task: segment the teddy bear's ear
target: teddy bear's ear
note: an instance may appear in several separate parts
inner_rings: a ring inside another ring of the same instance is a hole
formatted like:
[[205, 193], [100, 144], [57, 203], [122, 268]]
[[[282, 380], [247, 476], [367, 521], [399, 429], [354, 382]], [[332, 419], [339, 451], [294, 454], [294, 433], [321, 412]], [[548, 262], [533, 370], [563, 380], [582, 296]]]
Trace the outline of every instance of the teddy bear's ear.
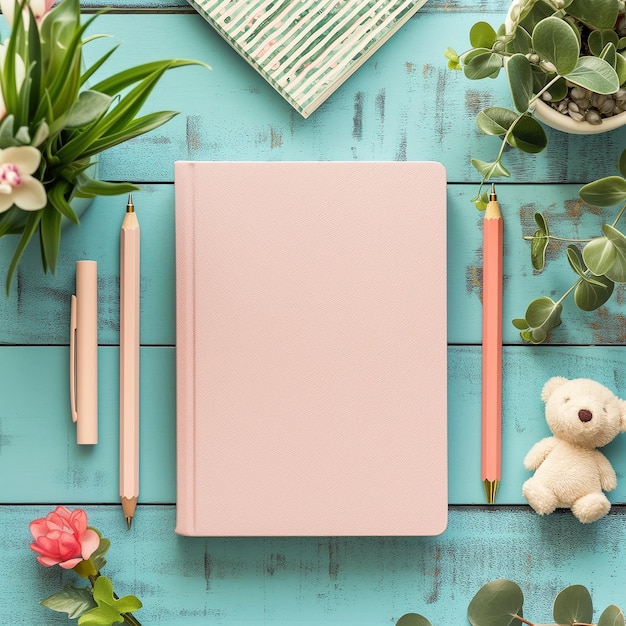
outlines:
[[550, 379], [546, 382], [542, 390], [541, 397], [544, 402], [547, 402], [552, 393], [561, 386], [569, 380], [564, 377], [557, 376]]

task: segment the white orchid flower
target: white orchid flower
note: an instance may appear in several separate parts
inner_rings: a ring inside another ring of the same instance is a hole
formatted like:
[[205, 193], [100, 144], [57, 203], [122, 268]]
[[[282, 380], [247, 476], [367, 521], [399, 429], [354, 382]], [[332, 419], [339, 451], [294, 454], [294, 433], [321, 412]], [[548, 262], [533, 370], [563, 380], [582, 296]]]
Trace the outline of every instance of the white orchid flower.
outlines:
[[[38, 23], [45, 17], [52, 7], [54, 3], [54, 0], [30, 0], [28, 3]], [[16, 4], [15, 0], [0, 0], [0, 8], [6, 20], [11, 27], [13, 25]], [[25, 24], [28, 24], [27, 15], [27, 8], [24, 9]]]
[[47, 204], [47, 197], [45, 189], [42, 183], [31, 175], [39, 168], [41, 153], [35, 148], [31, 146], [22, 147], [10, 147], [0, 151], [0, 213], [6, 211], [14, 204], [21, 209], [31, 211], [42, 209]]

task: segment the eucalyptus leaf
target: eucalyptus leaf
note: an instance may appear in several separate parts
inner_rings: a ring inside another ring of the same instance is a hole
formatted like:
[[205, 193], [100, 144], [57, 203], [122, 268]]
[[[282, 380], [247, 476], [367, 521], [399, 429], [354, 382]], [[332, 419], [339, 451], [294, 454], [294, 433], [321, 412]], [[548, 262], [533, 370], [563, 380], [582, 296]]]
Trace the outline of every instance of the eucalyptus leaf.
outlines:
[[618, 76], [618, 80], [621, 86], [626, 82], [626, 58], [620, 52], [616, 56], [615, 69]]
[[491, 48], [496, 40], [496, 33], [492, 26], [486, 22], [480, 20], [471, 27], [469, 35], [471, 46], [474, 48]]
[[602, 276], [595, 278], [589, 275], [588, 269], [585, 265], [582, 254], [577, 246], [570, 244], [565, 251], [570, 265], [577, 275], [585, 282], [598, 287], [602, 288], [606, 287], [606, 283], [602, 281], [604, 277]]
[[69, 619], [75, 619], [87, 611], [97, 606], [90, 591], [86, 588], [79, 588], [68, 584], [64, 586], [62, 590], [41, 601], [40, 604], [54, 611], [67, 613]]
[[559, 75], [566, 75], [572, 72], [576, 66], [580, 51], [578, 39], [568, 24], [556, 17], [549, 17], [542, 20], [536, 25], [532, 35], [533, 48], [541, 58], [554, 64]]
[[599, 619], [597, 626], [625, 626], [625, 621], [624, 614], [620, 608], [615, 605], [610, 605], [604, 610]]
[[499, 72], [503, 65], [502, 57], [488, 49], [479, 49], [465, 56], [463, 66], [463, 70], [466, 77], [471, 80], [479, 80], [488, 77], [493, 77]]
[[468, 607], [468, 618], [472, 626], [509, 626], [519, 621], [516, 616], [521, 614], [524, 597], [521, 590], [517, 584], [509, 580], [499, 579], [486, 584], [475, 594]]
[[506, 70], [513, 101], [516, 109], [520, 112], [527, 112], [530, 100], [533, 95], [533, 80], [531, 64], [527, 57], [523, 54], [519, 53], [510, 57], [506, 65]]
[[535, 118], [528, 114], [524, 114], [514, 125], [508, 138], [508, 143], [524, 152], [534, 154], [543, 151], [547, 145], [547, 136], [543, 127]]
[[525, 330], [521, 328], [521, 320], [515, 320], [516, 327], [520, 329], [520, 335], [523, 340], [535, 343], [542, 343], [547, 337], [548, 332], [552, 329], [558, 327], [561, 323], [560, 315], [562, 311], [562, 306], [560, 302], [555, 302], [546, 295], [532, 301], [528, 306], [524, 320], [527, 327]]
[[[617, 61], [617, 51], [615, 45], [612, 43], [607, 43], [603, 50], [601, 52], [599, 56], [601, 58], [611, 65], [615, 70]], [[619, 77], [618, 75], [618, 83], [619, 81]]]
[[612, 29], [617, 19], [619, 7], [617, 0], [594, 0], [594, 2], [589, 2], [589, 0], [573, 0], [567, 7], [567, 12], [576, 17], [586, 24], [596, 29]]
[[588, 43], [591, 53], [596, 56], [600, 56], [603, 50], [608, 43], [613, 43], [616, 49], [619, 43], [619, 38], [616, 32], [612, 29], [604, 29], [598, 30], [591, 31], [588, 37]]
[[611, 225], [605, 224], [601, 227], [605, 235], [613, 245], [616, 253], [615, 261], [612, 266], [605, 274], [611, 280], [617, 283], [626, 283], [626, 236]]
[[488, 179], [494, 177], [509, 177], [510, 173], [501, 163], [500, 161], [486, 162], [476, 159], [471, 159], [472, 164], [483, 177], [483, 179]]
[[618, 76], [614, 68], [602, 58], [591, 56], [584, 56], [579, 58], [574, 69], [570, 72], [564, 73], [566, 79], [575, 84], [590, 90], [599, 94], [610, 94], [614, 93], [618, 90], [620, 85]]
[[583, 252], [583, 260], [592, 273], [598, 276], [606, 274], [612, 267], [617, 257], [617, 252], [615, 247], [611, 241], [605, 236], [595, 238], [585, 245]]
[[592, 281], [583, 279], [576, 287], [574, 291], [574, 301], [577, 307], [584, 311], [590, 312], [595, 310], [604, 305], [610, 298], [614, 290], [614, 282], [605, 276], [600, 276]]
[[553, 616], [555, 621], [560, 624], [586, 623], [590, 624], [593, 618], [593, 609], [591, 596], [588, 590], [582, 585], [574, 585], [566, 588], [559, 593], [555, 599], [553, 609]]
[[549, 229], [546, 221], [543, 215], [537, 212], [534, 216], [535, 221], [539, 229], [533, 234], [531, 242], [531, 261], [534, 269], [538, 271], [544, 270], [545, 262], [545, 258], [547, 246], [549, 242]]
[[511, 54], [520, 53], [525, 55], [530, 53], [532, 50], [532, 39], [529, 33], [525, 29], [520, 26], [518, 26], [514, 33], [514, 37], [506, 44], [506, 52]]
[[420, 614], [412, 613], [403, 615], [396, 624], [396, 626], [432, 626], [431, 622]]
[[[589, 204], [601, 207], [607, 207], [626, 202], [626, 179], [619, 176], [609, 176], [592, 182], [585, 185], [579, 190], [579, 194], [582, 199]], [[626, 166], [626, 160], [623, 153], [619, 165], [620, 169]]]
[[518, 116], [515, 112], [505, 108], [499, 107], [490, 107], [481, 111], [477, 114], [476, 121], [478, 127], [484, 134], [501, 136], [505, 134]]

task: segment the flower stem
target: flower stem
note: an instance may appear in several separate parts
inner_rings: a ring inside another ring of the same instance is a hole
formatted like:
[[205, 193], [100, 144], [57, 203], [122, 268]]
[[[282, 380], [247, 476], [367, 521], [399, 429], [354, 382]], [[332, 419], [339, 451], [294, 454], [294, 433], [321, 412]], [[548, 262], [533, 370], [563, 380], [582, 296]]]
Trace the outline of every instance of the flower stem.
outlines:
[[124, 619], [124, 624], [126, 624], [129, 626], [142, 626], [140, 622], [131, 614], [133, 613], [122, 613], [121, 615]]

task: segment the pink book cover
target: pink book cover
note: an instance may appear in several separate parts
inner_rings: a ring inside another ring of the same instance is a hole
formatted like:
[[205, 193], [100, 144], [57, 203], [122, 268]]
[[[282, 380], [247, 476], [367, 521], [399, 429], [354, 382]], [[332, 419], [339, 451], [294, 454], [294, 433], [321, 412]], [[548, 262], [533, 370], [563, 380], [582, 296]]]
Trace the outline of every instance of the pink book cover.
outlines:
[[429, 162], [180, 162], [175, 163], [177, 366], [177, 478], [176, 533], [194, 536], [396, 536], [441, 534], [447, 523], [446, 175], [442, 164]]

